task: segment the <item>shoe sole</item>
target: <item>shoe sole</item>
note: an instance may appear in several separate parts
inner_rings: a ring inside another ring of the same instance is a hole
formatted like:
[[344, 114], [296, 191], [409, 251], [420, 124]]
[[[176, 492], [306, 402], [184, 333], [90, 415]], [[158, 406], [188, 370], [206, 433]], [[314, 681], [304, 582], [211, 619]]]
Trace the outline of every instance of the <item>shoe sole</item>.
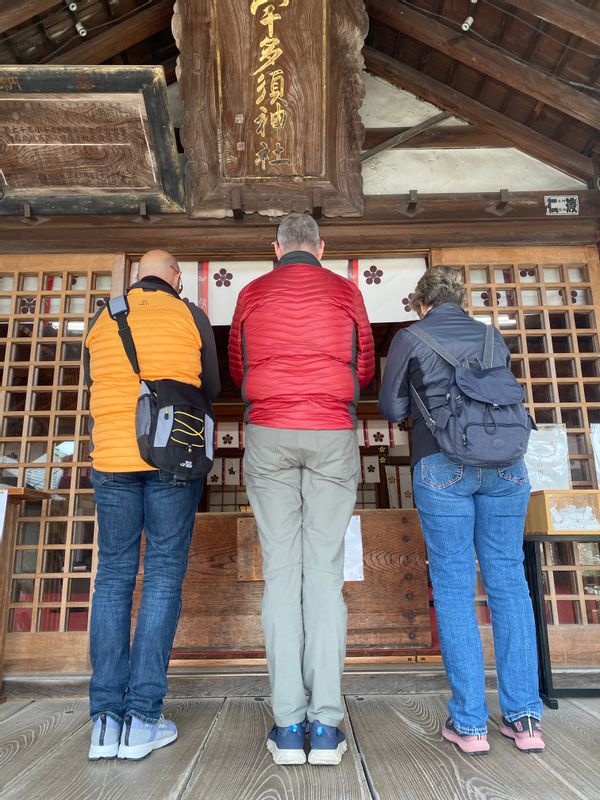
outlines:
[[[458, 734], [454, 734], [445, 728], [442, 731], [442, 737], [446, 740], [458, 747], [459, 750], [466, 755], [471, 756], [479, 756], [488, 754], [490, 750], [490, 745], [484, 746], [466, 743], [462, 740]], [[469, 749], [471, 746], [479, 749]]]
[[301, 765], [306, 763], [307, 758], [304, 749], [279, 749], [275, 743], [269, 739], [266, 744], [267, 750], [272, 754], [273, 760], [276, 765]]
[[135, 746], [120, 745], [117, 754], [117, 759], [141, 760], [149, 755], [155, 750], [162, 748], [174, 742], [177, 738], [177, 732], [175, 734], [165, 738]]
[[110, 759], [114, 759], [117, 755], [119, 747], [119, 743], [118, 742], [113, 745], [91, 745], [88, 755], [88, 760]]
[[311, 749], [308, 756], [308, 763], [312, 765], [339, 765], [343, 755], [347, 749], [347, 743], [344, 739], [335, 750], [331, 749]]
[[545, 751], [545, 745], [541, 746], [538, 738], [532, 737], [528, 737], [524, 740], [519, 740], [514, 732], [509, 728], [501, 724], [500, 727], [500, 732], [504, 737], [512, 740], [519, 751], [527, 753], [540, 753]]

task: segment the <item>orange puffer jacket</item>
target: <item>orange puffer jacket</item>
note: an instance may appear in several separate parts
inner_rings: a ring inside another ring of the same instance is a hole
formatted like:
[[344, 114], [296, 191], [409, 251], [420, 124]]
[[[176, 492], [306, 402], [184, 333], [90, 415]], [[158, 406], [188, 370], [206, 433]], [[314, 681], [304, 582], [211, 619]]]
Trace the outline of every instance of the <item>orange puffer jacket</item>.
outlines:
[[371, 381], [374, 373], [374, 347], [372, 334], [362, 295], [352, 282], [322, 267], [314, 257], [304, 252], [296, 252], [283, 258], [273, 271], [253, 281], [240, 292], [231, 328], [229, 344], [230, 372], [235, 383], [242, 386], [242, 393], [247, 406], [246, 421], [269, 427], [316, 430], [346, 429], [356, 427], [356, 406], [360, 390]]

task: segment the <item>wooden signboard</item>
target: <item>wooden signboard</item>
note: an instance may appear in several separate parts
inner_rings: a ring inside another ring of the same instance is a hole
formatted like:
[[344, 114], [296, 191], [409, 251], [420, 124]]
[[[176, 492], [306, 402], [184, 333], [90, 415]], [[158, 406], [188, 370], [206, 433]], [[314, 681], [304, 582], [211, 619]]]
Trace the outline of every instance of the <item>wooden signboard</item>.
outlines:
[[179, 212], [183, 210], [183, 191], [174, 134], [169, 117], [163, 67], [0, 66], [0, 214], [20, 215], [27, 221], [36, 221], [38, 214], [136, 213], [142, 216], [160, 212]]
[[189, 213], [193, 217], [220, 217], [254, 212], [275, 215], [295, 210], [321, 211], [327, 216], [359, 216], [363, 210], [362, 183], [359, 160], [364, 131], [358, 112], [364, 95], [362, 47], [368, 20], [361, 0], [176, 0], [173, 28], [180, 52], [178, 69], [181, 101], [186, 119], [180, 135], [187, 155], [186, 186]]

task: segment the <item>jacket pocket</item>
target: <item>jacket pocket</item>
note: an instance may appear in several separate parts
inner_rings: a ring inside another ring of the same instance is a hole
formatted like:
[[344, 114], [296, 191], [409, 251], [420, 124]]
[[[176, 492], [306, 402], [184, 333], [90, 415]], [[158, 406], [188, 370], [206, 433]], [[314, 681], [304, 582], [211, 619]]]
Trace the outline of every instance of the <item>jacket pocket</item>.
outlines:
[[439, 490], [445, 489], [457, 483], [463, 478], [464, 466], [449, 460], [447, 457], [440, 453], [429, 456], [425, 456], [420, 462], [420, 477], [423, 484]]

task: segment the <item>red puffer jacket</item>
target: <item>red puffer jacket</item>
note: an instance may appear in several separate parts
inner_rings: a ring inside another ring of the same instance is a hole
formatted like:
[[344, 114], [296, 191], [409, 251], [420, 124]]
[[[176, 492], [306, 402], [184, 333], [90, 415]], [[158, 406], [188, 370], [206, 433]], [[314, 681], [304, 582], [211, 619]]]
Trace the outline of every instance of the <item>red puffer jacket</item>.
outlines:
[[231, 328], [229, 343], [230, 372], [235, 383], [240, 387], [247, 406], [246, 421], [262, 426], [313, 430], [350, 429], [356, 426], [356, 406], [361, 388], [369, 384], [374, 374], [374, 342], [362, 295], [354, 284], [324, 268], [309, 253], [297, 252], [291, 264], [287, 255], [273, 271], [253, 281], [240, 292]]

